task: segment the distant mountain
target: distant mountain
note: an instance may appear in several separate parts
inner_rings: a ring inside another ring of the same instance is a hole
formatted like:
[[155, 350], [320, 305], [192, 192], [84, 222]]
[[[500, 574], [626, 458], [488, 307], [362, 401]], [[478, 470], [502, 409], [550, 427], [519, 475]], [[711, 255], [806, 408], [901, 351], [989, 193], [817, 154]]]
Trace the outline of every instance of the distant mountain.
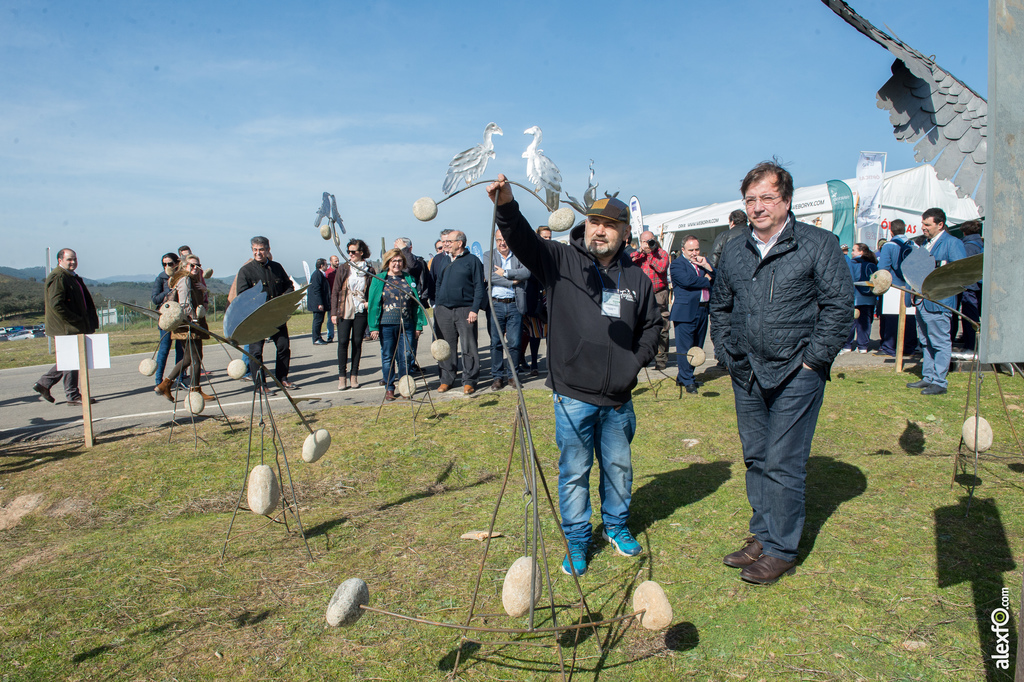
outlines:
[[107, 284], [120, 282], [139, 283], [151, 283], [155, 280], [156, 274], [142, 274], [140, 275], [121, 275], [102, 278], [95, 280], [86, 280], [87, 283], [92, 282]]
[[19, 269], [2, 266], [0, 266], [0, 274], [6, 275], [17, 278], [27, 280], [34, 278], [41, 281], [45, 279], [46, 274], [45, 269], [41, 266]]

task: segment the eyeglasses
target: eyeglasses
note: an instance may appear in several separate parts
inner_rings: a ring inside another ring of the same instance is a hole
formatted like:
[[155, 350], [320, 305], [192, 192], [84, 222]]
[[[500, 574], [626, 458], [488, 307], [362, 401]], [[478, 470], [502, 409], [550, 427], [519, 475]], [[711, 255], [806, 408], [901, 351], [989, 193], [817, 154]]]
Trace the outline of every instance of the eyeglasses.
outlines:
[[202, 267], [200, 263], [189, 263], [189, 267], [192, 268], [200, 268]]
[[172, 262], [167, 262], [165, 261], [161, 264], [165, 267], [173, 267], [175, 264]]
[[348, 254], [353, 255], [359, 254], [361, 252], [358, 250], [348, 250]]
[[766, 207], [772, 207], [781, 201], [782, 197], [778, 195], [766, 195], [759, 197], [752, 197], [744, 198], [744, 205], [748, 208], [755, 206], [758, 201]]

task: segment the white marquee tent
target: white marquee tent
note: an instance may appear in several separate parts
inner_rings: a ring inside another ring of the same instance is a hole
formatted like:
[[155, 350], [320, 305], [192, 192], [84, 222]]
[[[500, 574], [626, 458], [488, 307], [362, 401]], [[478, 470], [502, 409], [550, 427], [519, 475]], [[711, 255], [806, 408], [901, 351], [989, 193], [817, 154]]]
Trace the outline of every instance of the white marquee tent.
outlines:
[[[858, 235], [858, 240], [873, 246], [878, 238], [886, 238], [888, 222], [900, 217], [907, 225], [907, 235], [920, 236], [920, 214], [931, 206], [941, 208], [946, 212], [948, 223], [952, 225], [980, 217], [979, 209], [972, 198], [958, 198], [954, 185], [950, 181], [938, 179], [933, 167], [929, 163], [913, 168], [885, 173], [881, 214], [882, 222], [877, 234], [872, 230], [867, 230]], [[669, 250], [681, 248], [681, 238], [692, 233], [701, 240], [702, 250], [707, 253], [716, 235], [728, 227], [728, 214], [743, 207], [742, 202], [738, 200], [676, 211], [644, 215], [645, 227], [660, 237], [659, 241]], [[794, 189], [792, 209], [797, 219], [810, 224], [817, 224], [824, 229], [832, 230], [832, 207], [827, 184]], [[856, 179], [844, 181], [854, 194], [855, 204], [859, 199]]]

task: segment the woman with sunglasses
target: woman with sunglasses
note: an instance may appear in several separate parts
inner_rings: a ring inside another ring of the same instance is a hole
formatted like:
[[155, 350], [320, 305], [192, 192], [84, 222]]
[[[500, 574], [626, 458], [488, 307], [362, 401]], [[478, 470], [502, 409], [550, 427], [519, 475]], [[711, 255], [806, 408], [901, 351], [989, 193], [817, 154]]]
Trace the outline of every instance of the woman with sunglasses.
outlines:
[[[362, 345], [367, 325], [367, 294], [374, 268], [364, 260], [370, 256], [369, 247], [360, 239], [351, 239], [347, 246], [349, 261], [340, 265], [336, 271], [331, 296], [331, 319], [336, 328], [338, 347], [339, 390], [359, 387], [358, 376]], [[351, 346], [351, 369], [348, 368], [350, 342]]]
[[404, 270], [406, 266], [405, 256], [400, 249], [394, 248], [385, 254], [382, 263], [386, 273], [385, 278], [373, 277], [368, 294], [368, 323], [372, 339], [381, 341], [382, 372], [386, 389], [385, 400], [392, 401], [396, 399], [394, 392], [396, 379], [409, 373], [412, 356], [413, 339], [418, 338], [427, 321], [418, 301], [419, 295], [414, 278]]
[[[167, 300], [179, 302], [188, 321], [206, 327], [205, 311], [208, 300], [208, 290], [202, 280], [202, 266], [197, 255], [189, 255], [183, 264], [169, 277], [170, 290]], [[174, 397], [170, 389], [173, 381], [186, 369], [195, 364], [190, 391], [200, 393], [206, 401], [214, 398], [202, 392], [199, 386], [202, 374], [199, 366], [203, 355], [202, 340], [210, 336], [200, 334], [184, 326], [171, 331], [171, 338], [185, 340], [184, 355], [157, 386], [156, 390], [170, 401], [174, 403]]]

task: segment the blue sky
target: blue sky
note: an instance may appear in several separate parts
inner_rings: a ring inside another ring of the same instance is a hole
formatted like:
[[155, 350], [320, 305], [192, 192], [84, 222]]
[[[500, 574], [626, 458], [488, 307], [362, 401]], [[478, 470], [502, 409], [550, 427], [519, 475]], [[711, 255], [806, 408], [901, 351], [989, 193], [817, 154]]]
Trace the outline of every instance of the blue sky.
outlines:
[[[888, 78], [892, 57], [815, 0], [627, 3], [305, 2], [0, 2], [0, 266], [41, 266], [47, 246], [76, 248], [86, 278], [158, 272], [160, 254], [187, 242], [219, 276], [231, 276], [249, 255], [248, 239], [257, 233], [270, 237], [275, 258], [301, 282], [301, 261], [335, 253], [312, 226], [323, 190], [335, 194], [349, 234], [366, 240], [376, 255], [382, 237], [410, 236], [418, 254], [428, 253], [441, 227], [456, 227], [485, 243], [491, 215], [482, 187], [443, 203], [435, 221], [421, 224], [412, 215], [411, 204], [422, 195], [438, 199], [449, 159], [480, 140], [484, 126], [492, 120], [504, 129], [485, 177], [502, 172], [525, 183], [525, 129], [536, 124], [544, 130], [543, 150], [561, 168], [564, 189], [579, 197], [586, 186], [589, 160], [593, 158], [600, 189], [638, 195], [647, 214], [736, 199], [741, 176], [757, 161], [779, 154], [801, 186], [852, 177], [860, 150], [887, 151], [889, 170], [914, 166], [913, 146], [894, 141], [887, 113], [875, 107], [875, 93]], [[982, 95], [987, 97], [987, 6], [983, 0], [851, 0], [855, 10], [935, 60]], [[533, 223], [547, 220], [541, 204], [530, 198], [523, 206]]]

